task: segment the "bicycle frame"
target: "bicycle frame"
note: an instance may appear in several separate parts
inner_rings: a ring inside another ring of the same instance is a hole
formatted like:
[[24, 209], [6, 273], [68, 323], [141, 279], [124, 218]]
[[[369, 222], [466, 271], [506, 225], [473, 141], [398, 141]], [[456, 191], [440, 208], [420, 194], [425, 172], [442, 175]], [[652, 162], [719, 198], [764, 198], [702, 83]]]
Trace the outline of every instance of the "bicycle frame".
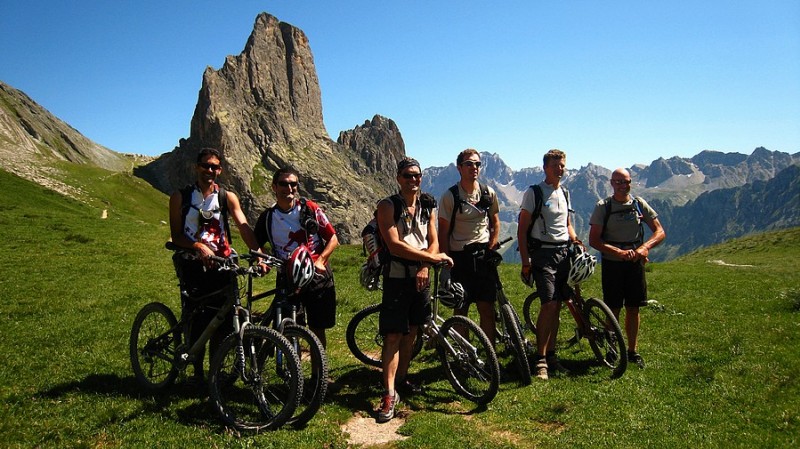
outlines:
[[[250, 322], [250, 315], [251, 303], [263, 295], [254, 298], [252, 294], [252, 279], [253, 267], [243, 268], [234, 265], [234, 268], [230, 268], [227, 259], [215, 258], [222, 270], [233, 271], [232, 276], [244, 276], [248, 279], [244, 292], [237, 288], [234, 282], [219, 289], [197, 297], [190, 296], [185, 290], [181, 291], [182, 301], [199, 301], [200, 303], [187, 318], [181, 312], [181, 317], [175, 327], [164, 333], [158, 340], [172, 334], [177, 330], [181, 331], [182, 341], [172, 362], [182, 371], [200, 354], [204, 352], [205, 346], [220, 326], [230, 317], [233, 325], [233, 331], [239, 336], [240, 342], [244, 330]], [[228, 297], [196, 341], [186, 351], [181, 351], [186, 345], [190, 338], [188, 333], [193, 317], [199, 313], [205, 303], [213, 297], [226, 292]], [[242, 306], [242, 298], [246, 298], [246, 304]]]
[[[438, 310], [439, 306], [438, 285], [439, 273], [442, 267], [438, 264], [433, 266], [434, 270], [434, 275], [432, 285], [433, 292], [432, 299], [432, 312], [426, 322], [422, 325], [421, 334], [426, 341], [426, 348], [431, 348], [435, 345], [439, 345], [445, 349], [450, 355], [457, 355], [457, 351], [446, 339], [441, 331], [441, 325], [444, 323], [445, 319], [439, 315]], [[463, 345], [467, 346], [473, 354], [477, 354], [477, 348], [472, 344], [458, 332], [453, 331], [449, 335]]]
[[564, 301], [576, 324], [576, 342], [581, 338], [589, 334], [589, 326], [585, 319], [583, 312], [585, 309], [585, 302], [582, 298], [580, 284], [573, 287], [574, 294]]

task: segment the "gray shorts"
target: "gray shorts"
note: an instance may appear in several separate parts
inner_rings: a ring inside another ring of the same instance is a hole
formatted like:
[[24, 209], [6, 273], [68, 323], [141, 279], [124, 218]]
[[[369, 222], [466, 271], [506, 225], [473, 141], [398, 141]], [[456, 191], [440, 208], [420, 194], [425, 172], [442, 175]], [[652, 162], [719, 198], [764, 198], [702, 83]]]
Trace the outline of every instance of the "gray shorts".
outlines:
[[573, 293], [567, 284], [570, 267], [567, 247], [559, 248], [549, 248], [543, 247], [538, 249], [531, 254], [531, 262], [532, 272], [535, 282], [536, 288], [539, 294], [542, 304], [555, 300], [558, 301], [564, 301]]

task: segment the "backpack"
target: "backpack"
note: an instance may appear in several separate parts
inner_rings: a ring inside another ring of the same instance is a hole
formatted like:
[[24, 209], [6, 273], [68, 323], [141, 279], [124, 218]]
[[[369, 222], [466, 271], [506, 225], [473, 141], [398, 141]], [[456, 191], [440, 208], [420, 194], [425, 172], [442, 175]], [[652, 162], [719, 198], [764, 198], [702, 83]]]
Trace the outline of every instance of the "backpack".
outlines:
[[[541, 186], [537, 184], [529, 186], [534, 192], [534, 209], [531, 215], [531, 220], [526, 233], [528, 240], [527, 245], [528, 243], [529, 252], [539, 249], [542, 243], [540, 239], [531, 238], [531, 232], [535, 223], [538, 218], [542, 218], [544, 224], [544, 218], [541, 212], [543, 205], [543, 192]], [[570, 211], [570, 202], [569, 191], [562, 186], [558, 187], [563, 191], [567, 202], [567, 206]]]
[[[404, 259], [391, 256], [388, 249], [381, 235], [377, 221], [377, 207], [373, 217], [363, 229], [361, 234], [362, 238], [362, 249], [363, 253], [367, 258], [366, 262], [368, 269], [383, 271], [383, 268], [387, 266], [391, 260], [404, 261]], [[430, 194], [424, 193], [420, 195], [420, 204], [423, 216], [430, 216], [431, 212], [437, 206], [436, 201]], [[395, 223], [400, 219], [404, 206], [403, 200], [400, 194], [394, 194], [389, 197], [392, 203], [394, 212], [393, 218]]]
[[[226, 238], [229, 245], [232, 241], [232, 237], [228, 220], [228, 211], [227, 192], [223, 186], [218, 185], [218, 201], [220, 204], [220, 212], [225, 231]], [[189, 209], [195, 207], [191, 204], [192, 194], [195, 188], [195, 184], [189, 184], [179, 190], [181, 194], [181, 217], [182, 221], [181, 228], [185, 228], [185, 219]]]
[[[301, 197], [299, 200], [301, 208], [300, 211], [300, 222], [303, 229], [309, 234], [317, 234], [319, 230], [319, 225], [316, 219], [316, 215], [311, 210], [307, 203], [306, 199]], [[271, 207], [267, 208], [262, 216], [265, 221], [264, 225], [267, 232], [267, 240], [273, 248], [274, 252], [274, 245], [272, 233], [272, 218], [276, 204]], [[261, 216], [256, 226], [257, 229], [261, 224]]]
[[612, 202], [608, 198], [604, 204], [605, 210], [603, 225], [603, 239], [607, 229], [607, 224], [611, 215], [613, 214], [628, 213], [635, 210], [637, 214], [637, 218], [639, 226], [639, 231], [636, 240], [629, 242], [618, 242], [606, 241], [606, 243], [615, 244], [633, 244], [642, 245], [644, 237], [643, 214], [641, 208], [641, 197], [635, 196], [633, 199], [632, 207], [628, 207], [618, 210], [612, 212]]
[[[448, 188], [454, 199], [454, 204], [453, 209], [449, 223], [450, 225], [449, 231], [447, 237], [449, 238], [452, 234], [457, 211], [463, 212], [463, 205], [468, 203], [467, 201], [461, 198], [459, 192], [458, 183]], [[492, 206], [492, 199], [487, 186], [479, 182], [479, 189], [481, 193], [479, 202], [474, 206], [484, 211], [486, 211]]]

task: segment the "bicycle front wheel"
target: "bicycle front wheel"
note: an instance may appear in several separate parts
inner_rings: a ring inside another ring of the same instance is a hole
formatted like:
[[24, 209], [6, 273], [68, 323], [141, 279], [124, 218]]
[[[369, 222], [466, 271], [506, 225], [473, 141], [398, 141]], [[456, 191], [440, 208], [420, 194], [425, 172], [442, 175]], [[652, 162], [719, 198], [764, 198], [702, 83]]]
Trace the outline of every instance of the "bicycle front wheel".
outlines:
[[[346, 331], [346, 342], [352, 354], [361, 362], [374, 367], [382, 367], [382, 361], [383, 337], [379, 332], [379, 324], [380, 304], [373, 304], [363, 309], [355, 314], [348, 324]], [[423, 340], [421, 332], [419, 331], [412, 350], [412, 359], [418, 355], [422, 348], [423, 344]]]
[[611, 311], [605, 303], [595, 298], [586, 299], [584, 315], [588, 328], [584, 336], [588, 339], [597, 360], [612, 370], [611, 378], [617, 378], [623, 375], [627, 366], [627, 356], [626, 347], [621, 327]]
[[514, 360], [520, 377], [519, 380], [522, 385], [529, 385], [531, 382], [531, 374], [530, 367], [527, 355], [528, 347], [527, 341], [523, 337], [522, 331], [518, 316], [510, 304], [502, 304], [500, 311], [504, 326], [507, 336], [503, 338], [509, 344], [514, 353]]
[[177, 328], [177, 320], [170, 308], [160, 302], [154, 302], [146, 305], [140, 310], [134, 320], [129, 341], [129, 349], [132, 368], [136, 379], [147, 390], [153, 391], [161, 389], [172, 384], [178, 375], [178, 370], [175, 364], [177, 349], [181, 341], [180, 332]]
[[476, 323], [464, 316], [453, 316], [444, 321], [441, 327], [439, 338], [445, 341], [437, 340], [437, 349], [449, 380], [456, 392], [468, 399], [480, 405], [484, 405], [490, 402], [497, 394], [499, 387], [499, 365], [497, 357], [488, 338]]
[[289, 341], [293, 349], [297, 354], [300, 362], [303, 382], [301, 399], [293, 417], [286, 424], [301, 426], [307, 423], [318, 411], [325, 397], [328, 386], [327, 380], [329, 369], [327, 356], [321, 342], [311, 331], [304, 327], [294, 324], [284, 326], [283, 334]]
[[225, 423], [241, 431], [261, 431], [277, 429], [291, 418], [302, 396], [301, 370], [299, 360], [288, 340], [274, 330], [260, 326], [252, 325], [245, 328], [240, 344], [239, 334], [234, 333], [225, 338], [212, 359], [210, 371], [210, 401]]

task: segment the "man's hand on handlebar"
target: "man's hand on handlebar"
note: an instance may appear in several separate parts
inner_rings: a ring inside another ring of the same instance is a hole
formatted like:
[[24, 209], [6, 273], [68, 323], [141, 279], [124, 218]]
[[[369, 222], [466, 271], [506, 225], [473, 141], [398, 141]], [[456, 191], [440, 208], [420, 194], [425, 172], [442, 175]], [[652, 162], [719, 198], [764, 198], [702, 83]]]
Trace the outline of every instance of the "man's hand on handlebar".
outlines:
[[434, 264], [441, 267], [447, 266], [449, 268], [453, 267], [454, 263], [451, 257], [444, 253], [437, 253], [432, 255], [436, 260]]

